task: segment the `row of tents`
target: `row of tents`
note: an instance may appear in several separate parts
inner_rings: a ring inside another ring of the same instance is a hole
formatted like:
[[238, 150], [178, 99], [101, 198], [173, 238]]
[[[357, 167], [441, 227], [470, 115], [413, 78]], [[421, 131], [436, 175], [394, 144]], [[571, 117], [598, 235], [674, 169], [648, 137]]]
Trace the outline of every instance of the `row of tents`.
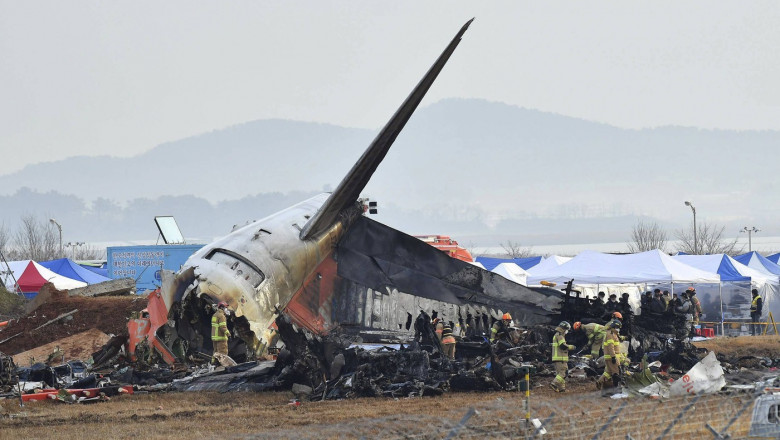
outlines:
[[616, 255], [589, 251], [583, 252], [574, 257], [562, 257], [558, 256], [509, 259], [477, 257], [475, 264], [521, 284], [529, 286], [540, 286], [542, 282], [560, 285], [572, 280], [577, 289], [593, 299], [599, 291], [619, 296], [624, 292], [629, 294], [629, 301], [637, 313], [641, 313], [640, 304], [642, 293], [658, 288], [675, 294], [694, 286], [704, 309], [704, 321], [718, 323], [722, 332], [730, 324], [737, 328], [741, 321], [749, 320], [749, 313], [752, 289], [757, 289], [764, 300], [764, 319], [771, 311], [773, 316], [780, 316], [780, 264], [780, 253], [765, 257], [754, 251], [734, 257], [723, 254], [709, 255], [680, 255], [670, 256], [658, 250], [634, 254]]
[[100, 283], [110, 280], [106, 269], [89, 265], [82, 265], [66, 258], [54, 260], [41, 262], [30, 260], [12, 261], [8, 263], [8, 269], [2, 271], [2, 282], [10, 292], [16, 291], [15, 283], [19, 285], [19, 290], [28, 298], [33, 298], [46, 282], [50, 282], [59, 290], [78, 288]]

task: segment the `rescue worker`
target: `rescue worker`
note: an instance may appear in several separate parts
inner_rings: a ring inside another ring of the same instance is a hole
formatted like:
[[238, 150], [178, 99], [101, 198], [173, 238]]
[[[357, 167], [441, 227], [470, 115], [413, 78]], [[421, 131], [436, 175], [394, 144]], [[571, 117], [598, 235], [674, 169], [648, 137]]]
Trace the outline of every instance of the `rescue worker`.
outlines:
[[688, 287], [687, 291], [689, 299], [692, 305], [693, 321], [694, 326], [699, 324], [700, 318], [702, 314], [702, 308], [700, 302], [696, 296], [696, 290], [692, 287]]
[[[226, 314], [229, 313], [226, 302], [222, 301], [217, 304], [217, 310], [213, 313], [211, 321], [212, 329], [211, 337], [213, 346], [213, 351], [214, 355], [219, 354], [227, 356], [228, 354], [228, 339], [231, 335], [227, 327], [226, 318]], [[214, 362], [219, 363], [217, 359], [213, 356], [211, 361]]]
[[574, 345], [566, 344], [565, 334], [572, 328], [568, 321], [563, 321], [555, 328], [556, 332], [552, 341], [552, 361], [555, 367], [556, 375], [554, 379], [550, 384], [551, 388], [557, 392], [565, 392], [565, 379], [568, 369], [568, 352], [575, 349]]
[[450, 325], [445, 325], [442, 322], [441, 342], [443, 350], [443, 355], [447, 356], [450, 360], [454, 360], [455, 356], [456, 339], [454, 337], [452, 329]]
[[605, 366], [604, 372], [601, 377], [597, 380], [596, 385], [597, 389], [607, 388], [611, 386], [617, 386], [620, 381], [620, 365], [623, 359], [620, 353], [620, 344], [619, 331], [622, 326], [621, 322], [615, 319], [609, 322], [606, 326], [606, 334], [603, 346]]
[[685, 319], [686, 333], [689, 337], [693, 332], [693, 319], [694, 307], [687, 293], [688, 292], [683, 292], [680, 297], [681, 305], [675, 308], [675, 313], [681, 314], [685, 315]]
[[440, 343], [442, 340], [442, 334], [444, 326], [440, 318], [437, 317], [432, 320], [432, 324], [434, 327], [434, 331]]
[[588, 339], [588, 343], [591, 350], [590, 354], [585, 356], [596, 360], [599, 357], [603, 342], [606, 335], [606, 331], [605, 326], [595, 323], [591, 323], [583, 325], [579, 322], [575, 322], [573, 326], [574, 331], [578, 331], [580, 330], [584, 331]]
[[662, 295], [661, 298], [664, 303], [665, 309], [665, 311], [668, 311], [671, 300], [670, 292], [668, 290], [664, 290]]
[[492, 326], [491, 331], [490, 342], [493, 343], [499, 340], [510, 340], [509, 335], [509, 328], [511, 324], [512, 318], [509, 313], [504, 313], [501, 320], [496, 321]]
[[759, 322], [762, 314], [763, 302], [762, 298], [759, 294], [757, 289], [752, 289], [752, 299], [750, 309], [750, 314], [752, 322], [751, 327], [751, 335], [755, 336], [761, 334], [761, 328]]

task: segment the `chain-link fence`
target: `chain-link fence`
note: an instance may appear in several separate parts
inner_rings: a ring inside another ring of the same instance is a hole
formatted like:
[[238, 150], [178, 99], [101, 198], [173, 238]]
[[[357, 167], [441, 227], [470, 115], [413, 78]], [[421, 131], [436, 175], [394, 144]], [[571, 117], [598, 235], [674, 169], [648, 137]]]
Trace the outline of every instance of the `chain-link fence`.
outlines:
[[[241, 438], [278, 438], [292, 436], [296, 438], [375, 439], [525, 438], [546, 439], [705, 439], [748, 438], [752, 415], [757, 396], [754, 390], [732, 390], [721, 393], [660, 399], [638, 396], [626, 398], [612, 398], [597, 392], [581, 394], [557, 394], [537, 398], [532, 394], [529, 399], [531, 423], [526, 422], [525, 397], [524, 393], [498, 399], [474, 407], [452, 408], [444, 412], [436, 404], [436, 398], [430, 398], [431, 411], [426, 414], [392, 416], [373, 419], [362, 419], [348, 423], [314, 426], [293, 433], [280, 430]], [[397, 403], [403, 405], [403, 399]]]

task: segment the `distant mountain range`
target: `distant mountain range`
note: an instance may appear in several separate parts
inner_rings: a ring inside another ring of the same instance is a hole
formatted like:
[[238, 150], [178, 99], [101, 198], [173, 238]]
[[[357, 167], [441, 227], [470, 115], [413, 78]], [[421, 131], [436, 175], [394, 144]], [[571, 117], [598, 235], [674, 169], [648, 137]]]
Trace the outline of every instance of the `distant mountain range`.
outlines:
[[[773, 226], [778, 216], [776, 166], [780, 157], [780, 131], [721, 131], [674, 127], [628, 130], [568, 117], [479, 100], [446, 99], [417, 111], [364, 192], [380, 202], [380, 221], [410, 233], [456, 233], [479, 240], [507, 237], [526, 243], [625, 241], [638, 216], [650, 216], [672, 226], [689, 221], [690, 213], [682, 201], [694, 200], [701, 218], [730, 226], [758, 223], [770, 234], [780, 235], [780, 229]], [[285, 120], [259, 120], [168, 143], [131, 158], [110, 157], [111, 145], [106, 146], [107, 156], [73, 158], [28, 166], [12, 174], [0, 176], [1, 221], [11, 229], [23, 213], [62, 218], [75, 241], [137, 239], [137, 234], [156, 235], [151, 215], [176, 214], [185, 235], [209, 238], [226, 233], [233, 224], [260, 217], [317, 192], [334, 188], [372, 139], [376, 131]]]

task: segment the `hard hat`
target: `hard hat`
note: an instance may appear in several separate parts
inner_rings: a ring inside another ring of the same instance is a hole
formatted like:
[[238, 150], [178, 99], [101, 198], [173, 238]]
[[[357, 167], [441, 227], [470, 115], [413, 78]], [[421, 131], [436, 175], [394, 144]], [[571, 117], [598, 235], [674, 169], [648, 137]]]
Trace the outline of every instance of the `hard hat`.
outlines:
[[510, 314], [508, 313], [504, 313], [502, 317], [502, 320], [512, 320], [512, 318]]
[[623, 317], [622, 314], [620, 312], [614, 311], [612, 315], [613, 318], [621, 319], [622, 321]]
[[228, 304], [224, 301], [220, 301], [217, 306], [219, 307], [217, 308], [221, 308], [223, 307], [227, 308], [228, 306]]
[[612, 319], [607, 325], [612, 328], [620, 329], [622, 326], [622, 325], [621, 321], [617, 319]]
[[570, 330], [571, 328], [571, 324], [567, 321], [563, 321], [557, 326], [565, 330]]
[[686, 291], [691, 292], [695, 291], [695, 288], [691, 286], [692, 287], [688, 287], [686, 290]]
[[581, 326], [581, 322], [578, 321], [573, 324], [573, 329], [575, 330], [579, 330]]

